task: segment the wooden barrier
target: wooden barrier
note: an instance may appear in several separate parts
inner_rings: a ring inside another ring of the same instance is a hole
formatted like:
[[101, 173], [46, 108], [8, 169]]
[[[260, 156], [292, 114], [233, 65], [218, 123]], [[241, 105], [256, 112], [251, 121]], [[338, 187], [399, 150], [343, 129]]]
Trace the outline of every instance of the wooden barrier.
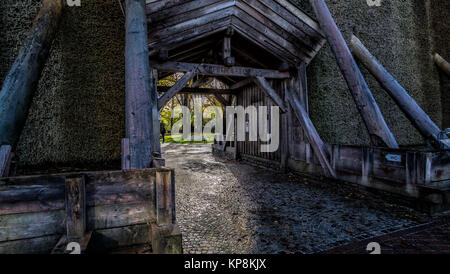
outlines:
[[[161, 168], [136, 170], [47, 175], [26, 177], [6, 178], [0, 179], [0, 254], [15, 254], [50, 253], [65, 235], [69, 241], [86, 237], [90, 238], [88, 251], [99, 252], [126, 246], [149, 243], [151, 238], [151, 225], [158, 227], [172, 226], [175, 231], [175, 203], [173, 170]], [[83, 185], [85, 190], [85, 195], [83, 195]], [[93, 232], [91, 237], [88, 232]], [[181, 246], [177, 249], [181, 251]]]

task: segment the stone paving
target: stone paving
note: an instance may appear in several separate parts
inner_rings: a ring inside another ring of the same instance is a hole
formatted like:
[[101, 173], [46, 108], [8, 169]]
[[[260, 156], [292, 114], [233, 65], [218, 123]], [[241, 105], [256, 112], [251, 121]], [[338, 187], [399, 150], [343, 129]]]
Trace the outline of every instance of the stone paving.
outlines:
[[253, 254], [316, 253], [354, 242], [383, 235], [387, 233], [410, 228], [431, 221], [429, 217], [403, 207], [386, 202], [378, 195], [347, 187], [335, 182], [310, 180], [294, 174], [284, 174], [214, 157], [211, 153], [211, 145], [207, 144], [186, 145], [182, 144], [166, 144], [162, 146], [166, 165], [176, 169], [176, 192], [177, 220], [183, 234], [183, 243], [184, 253], [191, 254], [199, 253], [204, 254], [212, 253]]

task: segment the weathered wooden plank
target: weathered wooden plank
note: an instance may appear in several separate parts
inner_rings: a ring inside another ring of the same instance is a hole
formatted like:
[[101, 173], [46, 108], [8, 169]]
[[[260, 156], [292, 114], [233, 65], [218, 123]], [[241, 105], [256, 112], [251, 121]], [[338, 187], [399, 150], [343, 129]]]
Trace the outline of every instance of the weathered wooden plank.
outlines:
[[429, 139], [433, 145], [435, 147], [439, 149], [440, 145], [439, 135], [441, 131], [440, 129], [423, 110], [417, 103], [398, 82], [381, 64], [369, 51], [356, 36], [353, 35], [351, 42], [351, 51], [374, 76], [380, 84], [394, 100], [406, 116], [425, 138]]
[[173, 171], [168, 171], [166, 172], [157, 172], [155, 185], [156, 191], [156, 221], [157, 225], [161, 226], [165, 225], [174, 224], [175, 222], [175, 186], [174, 175]]
[[130, 146], [129, 139], [127, 138], [123, 138], [121, 144], [121, 166], [122, 170], [129, 170], [131, 169], [130, 156]]
[[328, 154], [325, 145], [320, 137], [309, 116], [301, 104], [297, 96], [297, 95], [287, 92], [289, 102], [294, 112], [302, 127], [309, 142], [313, 145], [314, 152], [320, 163], [326, 175], [332, 177], [336, 177], [335, 171], [330, 164]]
[[234, 14], [234, 10], [232, 2], [227, 1], [213, 6], [207, 10], [196, 10], [190, 13], [184, 14], [180, 16], [172, 17], [167, 18], [167, 22], [161, 22], [160, 24], [152, 25], [152, 29], [149, 33], [149, 40], [153, 42], [166, 38], [175, 37], [180, 33], [200, 27], [206, 25], [210, 24], [215, 21], [229, 17]]
[[86, 214], [87, 216], [86, 207], [86, 194], [85, 181], [84, 176], [78, 176], [76, 177], [66, 178], [65, 187], [66, 213], [66, 234], [69, 241], [77, 241], [84, 237], [86, 232]]
[[261, 69], [235, 66], [233, 67], [226, 67], [221, 65], [209, 64], [200, 64], [177, 62], [166, 62], [164, 63], [156, 63], [152, 64], [153, 67], [161, 71], [180, 72], [187, 72], [197, 68], [199, 75], [220, 76], [250, 77], [261, 77], [279, 79], [285, 79], [290, 77], [289, 73], [285, 72], [281, 72], [274, 70]]
[[4, 146], [0, 146], [0, 178], [5, 177], [7, 177], [9, 173], [12, 155], [12, 147], [9, 145], [2, 145]]
[[61, 236], [62, 235], [51, 235], [47, 236], [29, 239], [20, 240], [12, 241], [0, 242], [0, 254], [49, 254], [53, 248], [57, 243]]
[[248, 78], [244, 80], [243, 80], [239, 82], [238, 82], [230, 87], [230, 90], [240, 89], [241, 88], [248, 85], [249, 84], [253, 83], [254, 80], [252, 78]]
[[335, 56], [338, 64], [355, 101], [357, 107], [369, 132], [373, 145], [378, 146], [386, 146], [392, 148], [399, 148], [398, 144], [394, 136], [388, 127], [380, 110], [350, 51], [327, 6], [323, 0], [311, 0], [312, 5], [318, 18], [321, 27], [325, 34]]
[[[35, 212], [65, 209], [65, 180], [64, 175], [68, 176], [79, 175], [79, 172], [75, 174], [68, 174], [9, 178], [5, 178], [0, 181], [0, 215]], [[142, 202], [154, 200], [154, 186], [156, 170], [168, 170], [166, 169], [145, 169], [143, 170], [120, 171], [104, 172], [94, 172], [82, 173], [86, 180], [87, 206], [96, 206], [135, 202]]]
[[24, 42], [20, 50], [17, 58], [6, 76], [0, 91], [0, 145], [9, 145], [15, 147], [25, 122], [35, 89], [45, 63], [47, 59], [50, 48], [58, 27], [64, 4], [62, 0], [43, 0], [41, 9], [35, 19], [30, 33]]
[[236, 1], [236, 6], [244, 12], [250, 14], [252, 21], [257, 20], [261, 25], [271, 29], [271, 30], [279, 35], [286, 41], [295, 45], [299, 48], [302, 48], [313, 55], [316, 50], [320, 48], [320, 45], [311, 36], [307, 34], [301, 29], [293, 25], [284, 18], [273, 11], [258, 0], [251, 0], [247, 1]]
[[[152, 146], [153, 150], [152, 155], [161, 154], [161, 144], [160, 140], [161, 136], [161, 121], [160, 123], [161, 115], [160, 110], [158, 106], [159, 95], [158, 86], [158, 71], [155, 69], [151, 69], [151, 73], [150, 77], [152, 82], [151, 86], [152, 86], [151, 94], [152, 104], [152, 115], [153, 135]], [[153, 159], [152, 162], [153, 164]]]
[[[225, 66], [230, 67], [235, 65], [235, 59], [236, 58], [232, 57], [231, 37], [231, 36], [227, 36], [223, 38], [222, 55], [224, 63]], [[229, 32], [231, 32], [233, 31], [231, 27], [231, 31], [229, 28]]]
[[195, 67], [194, 69], [185, 73], [183, 77], [172, 86], [158, 101], [158, 108], [161, 110], [173, 97], [174, 96], [182, 89], [196, 76], [197, 70]]
[[30, 213], [18, 214], [0, 215], [0, 242], [17, 240], [31, 238], [41, 237], [51, 235], [64, 233], [65, 227], [64, 228], [65, 210], [57, 210], [55, 211], [51, 211]]
[[149, 45], [152, 51], [157, 50], [161, 48], [166, 48], [170, 50], [195, 42], [204, 38], [225, 30], [229, 27], [231, 20], [231, 16], [226, 16], [207, 24], [197, 27], [193, 29], [189, 29], [171, 36], [163, 38], [157, 41], [149, 40], [150, 44]]
[[[66, 229], [64, 225], [65, 215], [65, 210], [56, 210], [54, 211], [49, 211], [14, 214], [0, 215], [0, 242], [24, 239], [28, 239], [50, 235], [65, 233]], [[147, 223], [156, 222], [154, 211], [154, 207], [150, 200], [145, 202], [134, 202], [121, 204], [103, 205], [87, 208], [87, 230], [90, 231]]]
[[261, 77], [257, 77], [255, 78], [254, 79], [255, 83], [261, 88], [268, 97], [272, 99], [275, 104], [275, 105], [279, 106], [281, 110], [285, 113], [287, 111], [285, 105], [283, 101], [278, 95], [277, 93], [267, 81], [265, 78]]
[[135, 169], [151, 167], [150, 166], [153, 149], [152, 145], [153, 141], [152, 106], [153, 101], [151, 95], [154, 88], [152, 84], [150, 70], [149, 59], [144, 56], [149, 56], [148, 52], [147, 23], [145, 9], [145, 0], [125, 0], [126, 6], [126, 21], [125, 25], [126, 33], [125, 60], [125, 78], [126, 108], [126, 136], [130, 141], [130, 168]]
[[[237, 91], [229, 89], [220, 89], [200, 88], [185, 87], [176, 94], [187, 94], [208, 95], [220, 94], [224, 95], [233, 95], [237, 93]], [[165, 93], [172, 87], [163, 86], [159, 86], [157, 90], [161, 93]]]
[[444, 71], [449, 77], [450, 75], [450, 63], [448, 62], [442, 57], [439, 54], [435, 53], [433, 57], [433, 59], [438, 67]]

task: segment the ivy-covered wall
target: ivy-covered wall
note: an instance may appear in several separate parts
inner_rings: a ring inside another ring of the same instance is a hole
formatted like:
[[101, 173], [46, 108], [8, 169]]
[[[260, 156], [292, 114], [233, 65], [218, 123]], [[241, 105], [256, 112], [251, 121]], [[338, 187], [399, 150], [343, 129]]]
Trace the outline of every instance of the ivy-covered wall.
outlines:
[[[110, 168], [118, 167], [120, 156], [120, 141], [124, 134], [124, 17], [117, 0], [82, 0], [82, 7], [66, 7], [59, 32], [53, 46], [33, 101], [29, 116], [17, 149], [19, 163], [24, 170], [31, 168], [65, 167]], [[432, 62], [431, 55], [436, 51], [450, 61], [449, 26], [446, 19], [450, 14], [450, 1], [438, 0], [403, 0], [395, 1], [381, 0], [381, 7], [370, 7], [365, 0], [326, 0], [337, 23], [348, 42], [352, 33], [356, 34], [374, 54], [411, 94], [439, 126], [450, 127], [449, 81], [447, 76], [439, 72]], [[368, 144], [368, 135], [339, 69], [327, 44], [308, 68], [311, 116], [324, 140], [331, 143], [352, 144]], [[41, 0], [0, 0], [0, 63], [0, 80], [4, 78], [16, 56], [19, 48], [40, 6]], [[402, 145], [423, 143], [421, 137], [371, 75], [361, 69], [390, 127]], [[296, 0], [308, 14], [313, 15], [308, 0]]]

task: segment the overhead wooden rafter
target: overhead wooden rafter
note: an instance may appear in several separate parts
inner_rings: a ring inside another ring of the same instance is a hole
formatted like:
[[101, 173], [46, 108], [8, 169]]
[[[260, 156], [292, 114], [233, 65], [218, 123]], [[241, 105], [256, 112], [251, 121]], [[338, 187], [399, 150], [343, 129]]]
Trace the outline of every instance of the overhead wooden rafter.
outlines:
[[196, 69], [199, 75], [219, 76], [244, 77], [262, 77], [276, 79], [286, 79], [290, 77], [289, 72], [281, 72], [276, 70], [260, 69], [255, 68], [232, 66], [234, 67], [227, 67], [222, 65], [208, 64], [185, 63], [183, 62], [172, 62], [168, 62], [160, 63], [153, 63], [152, 66], [159, 71], [176, 72], [187, 72]]
[[152, 51], [162, 48], [174, 49], [212, 35], [213, 34], [231, 29], [260, 47], [269, 51], [281, 60], [293, 65], [301, 61], [308, 63], [317, 53], [323, 45], [325, 40], [318, 24], [301, 10], [286, 0], [199, 0], [195, 1], [161, 0], [147, 3], [148, 22], [151, 26], [149, 34], [149, 45]]
[[174, 96], [182, 89], [196, 76], [197, 70], [198, 69], [194, 68], [193, 69], [189, 71], [178, 81], [160, 98], [159, 97], [158, 105], [158, 109], [161, 110], [172, 98]]

